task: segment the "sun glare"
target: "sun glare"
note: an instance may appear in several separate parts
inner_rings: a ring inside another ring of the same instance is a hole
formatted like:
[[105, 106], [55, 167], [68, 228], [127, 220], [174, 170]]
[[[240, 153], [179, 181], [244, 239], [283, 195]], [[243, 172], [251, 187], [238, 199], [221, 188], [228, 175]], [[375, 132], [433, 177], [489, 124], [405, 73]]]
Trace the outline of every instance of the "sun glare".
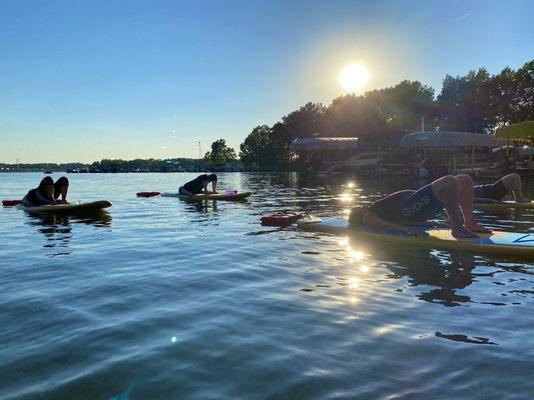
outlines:
[[366, 67], [362, 64], [349, 64], [343, 68], [339, 76], [339, 81], [344, 90], [348, 92], [355, 92], [360, 89], [364, 87], [368, 81], [370, 76], [369, 72]]

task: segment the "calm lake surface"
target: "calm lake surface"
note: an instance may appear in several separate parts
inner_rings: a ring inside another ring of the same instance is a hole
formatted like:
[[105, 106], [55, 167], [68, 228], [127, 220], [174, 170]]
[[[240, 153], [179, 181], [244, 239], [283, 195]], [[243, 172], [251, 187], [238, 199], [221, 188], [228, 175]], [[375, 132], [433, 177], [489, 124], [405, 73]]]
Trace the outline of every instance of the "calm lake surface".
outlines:
[[[248, 202], [190, 204], [171, 198], [135, 198], [136, 191], [173, 191], [197, 174], [70, 174], [70, 201], [108, 199], [114, 203], [108, 212], [96, 218], [33, 217], [13, 207], [0, 210], [0, 399], [373, 399], [377, 398], [424, 399], [531, 399], [534, 393], [534, 265], [446, 251], [386, 247], [370, 250], [336, 236], [260, 226], [259, 217], [277, 210], [307, 211], [323, 217], [342, 217], [350, 205], [369, 201], [402, 187], [400, 182], [374, 182], [341, 178], [279, 174], [220, 173], [219, 188], [255, 192]], [[534, 232], [534, 212], [479, 212], [480, 221], [495, 229]], [[43, 178], [42, 173], [0, 174], [0, 198], [20, 198]], [[527, 185], [527, 193], [534, 197], [534, 185]]]

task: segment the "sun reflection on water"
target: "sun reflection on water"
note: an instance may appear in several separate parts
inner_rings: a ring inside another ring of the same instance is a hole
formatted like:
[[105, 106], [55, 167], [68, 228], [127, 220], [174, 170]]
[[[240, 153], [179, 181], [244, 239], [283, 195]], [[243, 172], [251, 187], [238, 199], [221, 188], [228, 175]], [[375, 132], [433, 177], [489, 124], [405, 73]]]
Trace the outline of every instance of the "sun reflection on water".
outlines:
[[350, 194], [346, 193], [342, 193], [340, 197], [340, 200], [343, 202], [351, 202], [352, 200], [352, 196]]

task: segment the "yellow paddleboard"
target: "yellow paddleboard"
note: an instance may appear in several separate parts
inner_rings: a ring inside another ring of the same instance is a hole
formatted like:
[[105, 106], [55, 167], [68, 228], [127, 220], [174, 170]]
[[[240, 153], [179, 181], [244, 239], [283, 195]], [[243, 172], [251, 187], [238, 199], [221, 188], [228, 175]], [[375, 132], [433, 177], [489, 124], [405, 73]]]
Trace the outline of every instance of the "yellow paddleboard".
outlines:
[[37, 213], [58, 214], [76, 214], [93, 212], [107, 208], [111, 206], [111, 202], [104, 200], [99, 201], [89, 202], [82, 202], [67, 204], [47, 205], [31, 207], [27, 207], [22, 205], [16, 207], [20, 209], [29, 212]]
[[392, 243], [402, 244], [408, 247], [413, 246], [450, 250], [461, 250], [483, 254], [490, 254], [509, 257], [534, 260], [534, 234], [495, 231], [491, 234], [480, 234], [478, 239], [458, 239], [452, 236], [449, 229], [431, 228], [414, 228], [426, 232], [430, 236], [418, 238], [405, 233], [389, 231], [379, 231], [366, 228], [350, 229], [346, 219], [332, 219], [322, 220], [316, 217], [310, 216], [298, 221], [298, 227], [302, 230], [357, 237], [375, 242]]
[[181, 200], [190, 201], [217, 200], [226, 201], [236, 201], [245, 199], [251, 196], [253, 192], [246, 192], [228, 195], [223, 193], [215, 194], [209, 194], [187, 195], [182, 195], [178, 193], [172, 193], [166, 192], [161, 194], [161, 196], [166, 197], [175, 197]]

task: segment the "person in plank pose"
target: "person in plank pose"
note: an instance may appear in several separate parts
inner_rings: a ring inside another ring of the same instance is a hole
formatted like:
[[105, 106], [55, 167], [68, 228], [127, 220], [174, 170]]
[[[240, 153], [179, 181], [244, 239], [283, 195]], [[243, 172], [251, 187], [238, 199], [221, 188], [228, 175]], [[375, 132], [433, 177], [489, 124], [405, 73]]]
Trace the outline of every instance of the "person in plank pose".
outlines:
[[505, 176], [493, 184], [479, 185], [474, 186], [474, 203], [500, 203], [508, 193], [514, 193], [515, 201], [519, 203], [527, 203], [531, 200], [523, 196], [521, 178], [517, 173], [512, 173]]
[[491, 231], [480, 226], [475, 220], [473, 212], [474, 195], [472, 178], [468, 175], [463, 174], [456, 176], [448, 175], [440, 178], [418, 190], [402, 190], [389, 195], [377, 201], [366, 207], [354, 207], [349, 216], [349, 223], [351, 227], [361, 226], [379, 230], [386, 230], [402, 232], [417, 236], [427, 236], [426, 232], [412, 228], [414, 226], [440, 226], [440, 224], [428, 221], [434, 218], [445, 209], [448, 215], [452, 235], [457, 238], [477, 238], [476, 233], [491, 233]]
[[[216, 191], [217, 185], [217, 175], [213, 174], [208, 175], [204, 174], [199, 176], [193, 180], [188, 182], [179, 188], [179, 194], [184, 195], [209, 194], [214, 194], [219, 193]], [[210, 182], [212, 186], [212, 192], [208, 191], [207, 187]]]
[[[25, 207], [32, 207], [44, 205], [68, 204], [66, 199], [69, 185], [69, 180], [65, 177], [60, 177], [55, 183], [51, 177], [48, 176], [43, 178], [38, 187], [29, 191], [22, 200]], [[58, 199], [61, 195], [61, 200]]]

